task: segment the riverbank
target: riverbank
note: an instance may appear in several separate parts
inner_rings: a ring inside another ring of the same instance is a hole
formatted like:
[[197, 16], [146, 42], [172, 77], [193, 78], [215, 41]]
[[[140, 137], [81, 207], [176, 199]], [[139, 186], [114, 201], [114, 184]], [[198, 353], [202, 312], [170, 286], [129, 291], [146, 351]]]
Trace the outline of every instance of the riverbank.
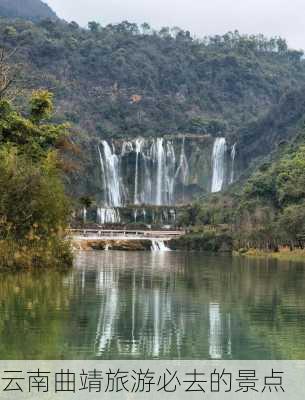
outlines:
[[62, 240], [55, 235], [46, 240], [19, 241], [17, 240], [0, 240], [0, 271], [17, 270], [29, 270], [33, 268], [71, 268], [73, 265], [73, 255], [70, 241]]
[[218, 233], [214, 231], [208, 231], [200, 233], [190, 233], [177, 239], [173, 239], [168, 243], [171, 250], [199, 251], [202, 251], [214, 253], [232, 253], [233, 249], [233, 243], [232, 238], [229, 234], [225, 233]]
[[[164, 232], [145, 232], [140, 235], [125, 235], [126, 232], [116, 231], [112, 231], [112, 236], [71, 236], [72, 243], [75, 250], [81, 250], [86, 251], [95, 250], [142, 251], [166, 251], [171, 250], [194, 251], [201, 251], [215, 253], [232, 253], [233, 249], [233, 242], [231, 236], [225, 233], [219, 233], [212, 231], [207, 232], [183, 234], [182, 236], [172, 235], [176, 232], [168, 232], [168, 235]], [[159, 236], [155, 235], [159, 233]]]
[[255, 249], [249, 249], [248, 251], [244, 252], [237, 251], [233, 254], [240, 256], [250, 257], [271, 258], [286, 261], [297, 261], [304, 262], [305, 264], [305, 250], [297, 249], [290, 251], [290, 249], [288, 248], [283, 248], [276, 252], [271, 252]]
[[89, 251], [94, 250], [99, 250], [103, 251], [107, 250], [128, 251], [150, 251], [152, 246], [152, 240], [128, 239], [87, 239], [83, 238], [81, 239], [73, 239], [72, 243], [75, 250]]

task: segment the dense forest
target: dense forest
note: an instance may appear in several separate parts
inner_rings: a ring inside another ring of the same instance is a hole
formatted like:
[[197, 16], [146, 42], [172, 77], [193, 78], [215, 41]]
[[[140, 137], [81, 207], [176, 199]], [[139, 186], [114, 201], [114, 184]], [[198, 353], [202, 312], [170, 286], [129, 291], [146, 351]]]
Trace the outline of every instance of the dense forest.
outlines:
[[[201, 199], [195, 204], [186, 208], [180, 220], [181, 225], [228, 227], [237, 247], [269, 247], [275, 249], [282, 243], [303, 246], [304, 226], [305, 143], [304, 134], [304, 90], [305, 64], [302, 51], [291, 50], [282, 38], [267, 38], [262, 35], [253, 36], [241, 35], [237, 31], [218, 36], [194, 39], [189, 32], [178, 28], [155, 30], [145, 23], [140, 26], [124, 21], [120, 24], [103, 26], [95, 22], [90, 22], [87, 29], [81, 28], [74, 22], [68, 23], [57, 19], [49, 19], [33, 22], [26, 19], [0, 19], [0, 46], [10, 54], [10, 69], [13, 73], [16, 90], [7, 92], [8, 99], [1, 105], [1, 123], [2, 159], [12, 161], [1, 166], [4, 186], [16, 157], [20, 157], [20, 170], [14, 170], [17, 179], [11, 190], [17, 187], [20, 171], [29, 169], [29, 175], [43, 173], [41, 179], [54, 179], [62, 207], [57, 210], [55, 231], [67, 224], [65, 199], [58, 172], [49, 172], [57, 165], [51, 155], [62, 137], [57, 129], [64, 129], [63, 121], [70, 121], [75, 141], [89, 142], [93, 138], [111, 138], [137, 136], [158, 136], [168, 134], [187, 133], [199, 135], [226, 136], [228, 144], [238, 143], [237, 169], [240, 180], [226, 192]], [[33, 105], [43, 100], [48, 104], [48, 90], [54, 93], [56, 106], [53, 113], [48, 111], [49, 125], [41, 124], [40, 109], [35, 121]], [[22, 216], [13, 215], [21, 220], [16, 225], [25, 226], [25, 232], [12, 232], [9, 221], [3, 231], [21, 239], [33, 232], [33, 226], [23, 225]], [[65, 170], [73, 169], [73, 155], [67, 156], [67, 152], [61, 156]], [[5, 210], [10, 201], [9, 196], [0, 205]], [[33, 96], [32, 91], [37, 87], [42, 89]], [[7, 101], [14, 98], [14, 109]], [[53, 225], [48, 215], [48, 227]], [[66, 149], [74, 145], [65, 143]], [[42, 195], [47, 200], [47, 192]], [[29, 153], [31, 161], [28, 166]], [[50, 161], [53, 167], [47, 166]]]
[[277, 250], [281, 246], [298, 247], [303, 249], [305, 245], [305, 125], [299, 131], [298, 137], [290, 143], [284, 142], [279, 147], [272, 155], [270, 162], [262, 163], [244, 184], [237, 183], [224, 193], [209, 196], [186, 209], [181, 218], [180, 224], [190, 224], [194, 226], [194, 231], [202, 228], [205, 233], [203, 237], [209, 238], [210, 234], [204, 227], [214, 227], [233, 238], [235, 242], [235, 248], [240, 249], [258, 248], [262, 249]]
[[8, 63], [9, 55], [2, 51], [0, 56], [0, 184], [2, 189], [0, 193], [0, 264], [1, 268], [11, 267], [16, 268], [38, 266], [52, 266], [71, 265], [72, 257], [69, 241], [65, 241], [65, 229], [70, 220], [70, 201], [66, 195], [62, 179], [64, 160], [62, 150], [69, 141], [69, 135], [68, 126], [64, 124], [59, 125], [49, 123], [53, 110], [53, 95], [49, 92], [42, 90], [33, 90], [28, 106], [28, 112], [21, 114], [14, 106], [9, 97], [18, 91], [15, 79]]
[[89, 29], [83, 29], [73, 22], [45, 20], [34, 24], [30, 21], [1, 19], [0, 24], [1, 47], [18, 48], [14, 61], [23, 64], [27, 70], [28, 81], [55, 92], [57, 103], [56, 116], [57, 120], [70, 120], [74, 126], [92, 136], [156, 135], [180, 132], [220, 134], [236, 136], [241, 128], [264, 117], [267, 111], [281, 102], [283, 96], [304, 82], [305, 68], [302, 52], [288, 49], [286, 42], [280, 38], [267, 39], [263, 36], [245, 36], [233, 31], [223, 36], [194, 39], [187, 30], [164, 28], [156, 32], [147, 23], [139, 27], [126, 21], [116, 25], [102, 26], [94, 22], [89, 23]]

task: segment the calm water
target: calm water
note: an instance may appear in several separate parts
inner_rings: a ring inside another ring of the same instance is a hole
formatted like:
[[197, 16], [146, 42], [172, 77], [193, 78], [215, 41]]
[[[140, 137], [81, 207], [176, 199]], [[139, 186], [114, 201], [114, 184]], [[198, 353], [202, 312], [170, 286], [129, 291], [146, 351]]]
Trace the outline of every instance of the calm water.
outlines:
[[0, 275], [0, 359], [27, 359], [160, 358], [269, 359], [305, 359], [305, 264], [226, 257], [210, 257], [195, 253], [188, 254], [176, 252], [162, 253], [90, 252], [78, 254], [74, 270], [64, 273], [54, 271]]

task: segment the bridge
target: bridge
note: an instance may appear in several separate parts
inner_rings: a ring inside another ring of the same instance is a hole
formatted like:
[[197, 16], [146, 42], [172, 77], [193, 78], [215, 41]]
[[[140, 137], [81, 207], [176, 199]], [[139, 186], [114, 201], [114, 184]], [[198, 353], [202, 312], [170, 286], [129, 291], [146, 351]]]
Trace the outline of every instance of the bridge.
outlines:
[[67, 232], [68, 236], [74, 239], [79, 240], [119, 240], [153, 240], [151, 239], [169, 240], [183, 236], [186, 234], [186, 230], [167, 231], [161, 230], [157, 231], [149, 230], [124, 230], [126, 229], [118, 230], [110, 230], [100, 229], [69, 229]]

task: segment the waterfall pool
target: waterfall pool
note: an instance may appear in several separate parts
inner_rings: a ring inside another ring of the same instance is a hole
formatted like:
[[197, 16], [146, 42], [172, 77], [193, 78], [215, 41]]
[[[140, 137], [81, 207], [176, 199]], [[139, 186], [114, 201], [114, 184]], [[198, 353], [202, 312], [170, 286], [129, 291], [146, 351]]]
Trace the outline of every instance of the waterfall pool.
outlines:
[[208, 256], [201, 253], [167, 252], [119, 252], [115, 251], [99, 252], [77, 252], [74, 269], [65, 273], [52, 270], [35, 271], [1, 275], [0, 286], [0, 359], [7, 359], [173, 359], [305, 359], [305, 265], [298, 263], [230, 256]]

